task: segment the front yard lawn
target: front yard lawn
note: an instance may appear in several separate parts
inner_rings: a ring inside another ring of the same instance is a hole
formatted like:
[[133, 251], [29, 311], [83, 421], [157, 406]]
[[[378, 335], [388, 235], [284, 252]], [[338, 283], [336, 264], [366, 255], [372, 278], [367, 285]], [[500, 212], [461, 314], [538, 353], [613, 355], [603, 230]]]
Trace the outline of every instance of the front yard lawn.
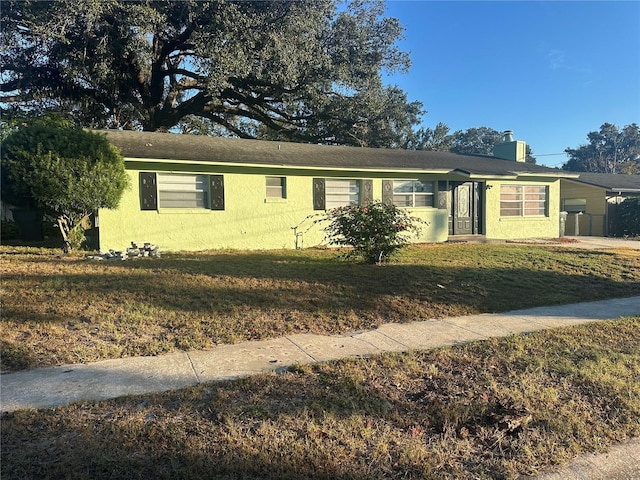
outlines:
[[205, 385], [162, 394], [129, 397], [95, 403], [84, 403], [48, 410], [19, 411], [2, 415], [1, 475], [3, 480], [44, 479], [354, 479], [513, 479], [522, 474], [533, 474], [548, 465], [567, 461], [579, 453], [603, 451], [609, 444], [640, 434], [640, 317], [636, 317], [466, 344], [431, 351], [394, 354], [290, 368], [287, 372]]
[[337, 251], [312, 249], [298, 251], [165, 253], [160, 259], [140, 258], [123, 262], [86, 260], [81, 253], [65, 256], [54, 250], [0, 247], [0, 268], [2, 272], [2, 315], [0, 325], [2, 372], [44, 366], [140, 355], [155, 355], [182, 349], [205, 349], [221, 343], [231, 343], [301, 332], [336, 334], [374, 328], [384, 322], [401, 322], [634, 295], [640, 293], [640, 252], [634, 250], [590, 251], [554, 246], [460, 244], [456, 245], [419, 245], [406, 248], [395, 263], [379, 266], [346, 262]]

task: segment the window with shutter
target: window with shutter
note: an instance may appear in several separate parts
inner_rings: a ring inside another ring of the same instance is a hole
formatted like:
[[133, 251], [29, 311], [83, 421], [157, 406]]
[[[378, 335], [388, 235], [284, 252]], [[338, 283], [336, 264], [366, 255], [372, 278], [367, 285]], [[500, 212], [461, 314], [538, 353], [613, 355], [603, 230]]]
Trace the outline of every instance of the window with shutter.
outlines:
[[359, 204], [359, 199], [360, 189], [358, 180], [346, 179], [325, 179], [325, 208], [328, 209], [344, 206]]
[[344, 179], [330, 178], [313, 178], [313, 200], [314, 210], [322, 210], [351, 205], [362, 205], [373, 202], [373, 180]]
[[585, 198], [573, 198], [569, 199], [562, 199], [562, 210], [571, 213], [581, 213], [579, 212], [585, 213], [586, 209], [587, 202]]
[[142, 210], [173, 209], [201, 209], [224, 210], [224, 175], [188, 174], [178, 174], [146, 172], [140, 172], [139, 176], [140, 190], [140, 202]]
[[209, 208], [208, 189], [208, 180], [207, 175], [197, 174], [172, 174], [158, 173], [157, 178], [160, 208], [187, 208], [191, 209], [202, 208]]
[[402, 207], [434, 207], [434, 192], [435, 194], [434, 182], [425, 182], [417, 180], [393, 180], [393, 204]]

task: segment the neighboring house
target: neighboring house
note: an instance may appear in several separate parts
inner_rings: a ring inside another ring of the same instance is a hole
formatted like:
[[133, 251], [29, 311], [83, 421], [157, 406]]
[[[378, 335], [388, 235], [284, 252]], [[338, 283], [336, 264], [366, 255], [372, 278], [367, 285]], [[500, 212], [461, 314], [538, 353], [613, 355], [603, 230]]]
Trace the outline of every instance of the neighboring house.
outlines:
[[568, 212], [565, 235], [606, 236], [615, 231], [616, 211], [618, 205], [628, 197], [640, 197], [640, 175], [607, 174], [578, 172], [579, 178], [563, 179], [561, 183], [561, 210]]
[[320, 213], [337, 206], [380, 200], [408, 208], [410, 214], [428, 222], [417, 242], [442, 242], [458, 238], [512, 239], [559, 236], [560, 178], [576, 178], [577, 174], [525, 163], [525, 144], [508, 136], [496, 149], [496, 156], [464, 155], [442, 152], [347, 147], [113, 130], [104, 132], [109, 141], [122, 151], [132, 187], [125, 192], [118, 209], [98, 211], [100, 249], [124, 249], [133, 241], [149, 241], [168, 251], [214, 249], [269, 249], [310, 247], [325, 243], [322, 225], [314, 223]]

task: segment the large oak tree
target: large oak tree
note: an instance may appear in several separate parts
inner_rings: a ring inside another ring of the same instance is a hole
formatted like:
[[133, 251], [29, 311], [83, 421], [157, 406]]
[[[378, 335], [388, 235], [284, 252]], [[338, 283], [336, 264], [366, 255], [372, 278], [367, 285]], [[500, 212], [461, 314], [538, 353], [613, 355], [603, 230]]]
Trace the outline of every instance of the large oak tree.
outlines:
[[410, 101], [400, 88], [383, 85], [382, 72], [405, 71], [409, 66], [408, 55], [395, 46], [403, 31], [397, 19], [385, 17], [383, 3], [356, 0], [339, 9], [335, 0], [218, 1], [90, 0], [20, 1], [5, 0], [2, 7], [0, 102], [5, 114], [12, 110], [33, 114], [48, 111], [64, 112], [81, 126], [134, 129], [157, 131], [176, 129], [188, 132], [371, 146], [397, 146], [419, 120], [422, 104]]
[[626, 126], [621, 129], [612, 123], [603, 123], [598, 131], [588, 132], [587, 137], [589, 142], [574, 148], [564, 149], [570, 158], [563, 166], [563, 170], [604, 173], [640, 174], [640, 127], [634, 123]]

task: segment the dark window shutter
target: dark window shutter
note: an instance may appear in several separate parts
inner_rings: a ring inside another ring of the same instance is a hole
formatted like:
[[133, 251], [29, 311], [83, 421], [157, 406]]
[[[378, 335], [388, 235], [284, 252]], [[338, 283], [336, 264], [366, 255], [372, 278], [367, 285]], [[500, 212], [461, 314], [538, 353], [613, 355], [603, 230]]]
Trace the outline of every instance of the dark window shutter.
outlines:
[[393, 205], [393, 181], [391, 180], [383, 180], [382, 199], [383, 202], [389, 205]]
[[141, 210], [157, 210], [157, 190], [156, 173], [152, 172], [139, 172], [140, 206]]
[[373, 202], [373, 180], [361, 180], [360, 193], [360, 204], [365, 205]]
[[447, 200], [448, 193], [447, 190], [447, 183], [448, 182], [444, 181], [437, 182], [438, 187], [437, 198], [437, 209], [448, 209]]
[[224, 175], [209, 175], [209, 180], [210, 210], [225, 210], [224, 185]]
[[313, 210], [325, 210], [325, 178], [313, 178]]

